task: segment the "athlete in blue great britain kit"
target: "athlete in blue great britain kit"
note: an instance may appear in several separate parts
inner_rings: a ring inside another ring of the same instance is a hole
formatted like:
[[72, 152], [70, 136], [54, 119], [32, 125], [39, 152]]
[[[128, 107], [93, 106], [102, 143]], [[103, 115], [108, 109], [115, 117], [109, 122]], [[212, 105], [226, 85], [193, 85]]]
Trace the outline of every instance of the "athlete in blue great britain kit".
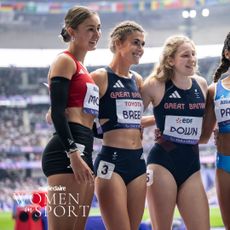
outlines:
[[146, 166], [143, 154], [141, 139], [140, 121], [142, 116], [143, 104], [139, 90], [142, 85], [142, 79], [140, 75], [130, 70], [131, 64], [138, 64], [144, 50], [143, 47], [145, 43], [144, 38], [144, 31], [142, 27], [133, 21], [124, 21], [115, 27], [110, 35], [111, 41], [110, 48], [114, 55], [112, 60], [108, 67], [97, 70], [91, 74], [95, 82], [99, 87], [100, 100], [99, 103], [99, 119], [103, 132], [103, 146], [95, 161], [95, 174], [96, 172], [95, 187], [96, 193], [99, 203], [102, 216], [107, 229], [114, 230], [137, 230], [142, 219], [145, 204], [146, 184]]
[[209, 210], [207, 197], [201, 180], [198, 142], [201, 134], [202, 122], [205, 106], [205, 101], [207, 90], [207, 84], [205, 79], [195, 74], [197, 60], [194, 42], [185, 36], [179, 35], [175, 35], [166, 40], [159, 63], [149, 77], [145, 81], [142, 90], [142, 96], [145, 108], [151, 103], [153, 104], [153, 111], [157, 127], [162, 134], [153, 147], [150, 152], [147, 161], [148, 167], [147, 200], [153, 229], [162, 230], [170, 230], [172, 226], [173, 216], [176, 204], [188, 230], [189, 229], [204, 230], [209, 230]]

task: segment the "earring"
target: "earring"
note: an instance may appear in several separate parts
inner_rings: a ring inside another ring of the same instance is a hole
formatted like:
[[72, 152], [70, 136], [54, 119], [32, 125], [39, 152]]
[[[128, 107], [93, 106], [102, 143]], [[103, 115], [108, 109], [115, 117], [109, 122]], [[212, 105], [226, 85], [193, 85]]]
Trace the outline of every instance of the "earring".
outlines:
[[71, 41], [74, 42], [75, 41], [75, 37], [73, 36], [71, 36]]

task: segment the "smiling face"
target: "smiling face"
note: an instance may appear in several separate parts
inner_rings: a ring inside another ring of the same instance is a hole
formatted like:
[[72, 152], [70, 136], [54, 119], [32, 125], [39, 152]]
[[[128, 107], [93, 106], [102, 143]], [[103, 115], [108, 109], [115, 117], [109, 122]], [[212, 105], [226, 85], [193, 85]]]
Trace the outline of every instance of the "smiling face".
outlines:
[[74, 29], [70, 28], [72, 36], [73, 38], [74, 36], [74, 45], [76, 45], [78, 49], [83, 49], [87, 51], [95, 50], [99, 39], [101, 35], [101, 25], [99, 16], [96, 14], [94, 14], [89, 17], [90, 18], [85, 19], [82, 23], [78, 25], [77, 29], [73, 30]]
[[140, 59], [144, 53], [145, 37], [143, 32], [135, 31], [128, 35], [127, 36], [124, 40], [125, 41], [117, 41], [116, 46], [116, 55], [119, 55], [123, 60], [131, 65], [134, 64], [138, 64]]
[[180, 45], [175, 53], [174, 57], [170, 58], [169, 63], [173, 68], [174, 69], [174, 73], [175, 75], [186, 76], [191, 76], [195, 73], [196, 67], [196, 54], [194, 45], [190, 42], [185, 42]]

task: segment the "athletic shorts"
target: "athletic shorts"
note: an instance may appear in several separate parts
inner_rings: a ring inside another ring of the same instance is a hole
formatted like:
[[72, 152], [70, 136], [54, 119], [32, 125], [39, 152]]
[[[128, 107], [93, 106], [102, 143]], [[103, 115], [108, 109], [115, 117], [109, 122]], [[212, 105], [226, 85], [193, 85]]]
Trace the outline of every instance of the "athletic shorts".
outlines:
[[[53, 175], [58, 174], [69, 173], [73, 173], [73, 171], [71, 167], [70, 166], [70, 159], [68, 158], [64, 148], [60, 140], [58, 134], [54, 133], [51, 139], [50, 139], [43, 152], [42, 159], [42, 169], [44, 173], [47, 177]], [[69, 122], [69, 126], [73, 137], [76, 143], [77, 143], [81, 144], [85, 146], [85, 148], [83, 152], [84, 156], [82, 156], [83, 159], [91, 169], [93, 171], [92, 155], [93, 147], [93, 141], [94, 139], [92, 130], [84, 126], [75, 123]]]
[[226, 155], [224, 155], [218, 152], [217, 154], [216, 161], [216, 167], [219, 169], [221, 169], [228, 173], [230, 173], [230, 156]]
[[178, 187], [184, 183], [191, 175], [200, 170], [199, 150], [198, 145], [197, 145], [180, 144], [165, 140], [160, 143], [156, 143], [151, 150], [148, 156], [147, 160], [147, 164], [157, 164], [162, 166], [166, 168], [173, 176], [175, 180]]
[[146, 165], [143, 154], [143, 148], [134, 150], [129, 149], [117, 148], [105, 146], [102, 146], [102, 149], [100, 153], [96, 157], [94, 165], [95, 173], [98, 177], [106, 179], [110, 179], [112, 177], [112, 173], [114, 172], [120, 175], [126, 185], [139, 176], [145, 173], [146, 173]]

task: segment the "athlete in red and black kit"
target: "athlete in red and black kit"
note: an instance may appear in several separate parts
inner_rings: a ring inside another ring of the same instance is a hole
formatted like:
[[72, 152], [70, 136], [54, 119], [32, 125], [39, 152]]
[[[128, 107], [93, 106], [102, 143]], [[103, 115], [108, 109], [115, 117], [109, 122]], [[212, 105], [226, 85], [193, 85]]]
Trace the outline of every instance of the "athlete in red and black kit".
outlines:
[[[93, 140], [94, 136], [91, 129], [79, 124], [72, 122], [67, 122], [67, 118], [65, 124], [65, 125], [60, 128], [60, 133], [55, 132], [53, 136], [47, 145], [44, 151], [42, 161], [42, 165], [44, 173], [47, 177], [54, 174], [61, 173], [74, 173], [70, 165], [70, 161], [65, 151], [68, 151], [71, 147], [73, 150], [76, 146], [81, 152], [81, 156], [91, 169], [93, 171], [92, 155], [93, 147]], [[65, 108], [78, 107], [82, 107], [84, 112], [87, 114], [91, 114], [97, 116], [98, 112], [98, 105], [99, 101], [98, 92], [98, 88], [93, 81], [88, 72], [82, 64], [69, 52], [65, 51], [64, 53], [68, 55], [73, 59], [76, 64], [76, 72], [69, 83], [69, 88], [68, 95], [66, 95], [67, 102], [67, 106]], [[58, 110], [64, 108], [64, 98], [57, 92], [53, 101], [57, 103], [54, 107]], [[55, 88], [55, 85], [62, 84], [64, 85], [67, 84], [66, 80], [59, 77], [53, 77], [49, 86]], [[68, 118], [68, 108], [65, 114]], [[58, 125], [54, 122], [55, 129]], [[63, 108], [61, 108], [61, 102], [63, 102]]]
[[93, 133], [92, 131], [94, 120], [98, 113], [99, 91], [84, 65], [85, 57], [88, 51], [96, 50], [96, 46], [101, 34], [100, 27], [100, 19], [97, 13], [85, 7], [79, 6], [73, 6], [67, 13], [65, 17], [65, 22], [61, 32], [61, 36], [64, 42], [69, 43], [67, 49], [56, 57], [49, 69], [48, 78], [51, 106], [50, 113], [52, 122], [55, 129], [55, 133], [48, 143], [44, 150], [42, 158], [42, 168], [44, 173], [47, 177], [48, 187], [48, 199], [47, 203], [48, 225], [48, 230], [65, 229], [85, 229], [86, 222], [90, 209], [94, 192], [94, 180], [92, 159], [93, 143]]

